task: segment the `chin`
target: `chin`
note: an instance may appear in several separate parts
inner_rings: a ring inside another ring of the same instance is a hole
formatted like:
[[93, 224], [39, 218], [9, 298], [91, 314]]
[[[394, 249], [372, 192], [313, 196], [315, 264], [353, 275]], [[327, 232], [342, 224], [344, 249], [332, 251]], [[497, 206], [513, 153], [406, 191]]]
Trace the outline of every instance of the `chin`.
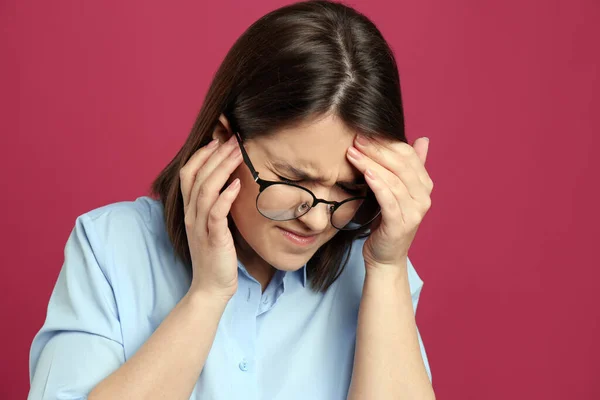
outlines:
[[294, 271], [303, 267], [313, 256], [322, 245], [323, 235], [315, 236], [315, 242], [311, 244], [306, 244], [298, 245], [287, 239], [282, 233], [280, 227], [274, 226], [269, 236], [271, 240], [267, 241], [262, 250], [264, 255], [263, 259], [271, 265], [279, 270]]
[[277, 249], [271, 248], [265, 250], [264, 256], [260, 255], [266, 262], [278, 270], [289, 271], [295, 271], [303, 267], [310, 259], [313, 256], [314, 252], [301, 254], [296, 254]]
[[[295, 271], [301, 268], [311, 259], [321, 246], [327, 242], [332, 237], [328, 237], [325, 233], [321, 233], [316, 239], [315, 243], [307, 245], [298, 246], [289, 242], [283, 235], [278, 226], [272, 226], [268, 235], [263, 235], [270, 239], [261, 243], [257, 243], [257, 252], [261, 258], [276, 269], [287, 271]], [[324, 237], [328, 238], [324, 243]]]
[[322, 232], [316, 237], [314, 243], [303, 243], [293, 238], [286, 237], [282, 230], [295, 229], [293, 227], [270, 221], [266, 223], [261, 219], [257, 220], [237, 219], [237, 215], [233, 215], [233, 219], [239, 221], [240, 224], [235, 223], [235, 229], [245, 243], [246, 246], [265, 262], [278, 270], [287, 271], [296, 271], [302, 268], [314, 255], [321, 246], [333, 236], [328, 232]]
[[296, 254], [272, 247], [265, 246], [263, 243], [252, 246], [252, 244], [248, 243], [256, 255], [266, 263], [276, 269], [284, 271], [296, 271], [302, 268], [310, 259], [314, 254], [314, 252], [300, 254]]

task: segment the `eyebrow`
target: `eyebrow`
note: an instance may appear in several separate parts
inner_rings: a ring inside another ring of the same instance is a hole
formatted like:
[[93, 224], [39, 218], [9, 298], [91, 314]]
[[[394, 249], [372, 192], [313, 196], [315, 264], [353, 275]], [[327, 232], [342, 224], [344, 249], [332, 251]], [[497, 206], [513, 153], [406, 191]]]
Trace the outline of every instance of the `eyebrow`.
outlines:
[[[275, 161], [271, 163], [276, 169], [284, 171], [292, 175], [296, 178], [304, 181], [322, 183], [326, 181], [325, 178], [313, 175], [305, 171], [295, 167], [291, 165], [286, 162], [279, 161]], [[362, 174], [353, 180], [349, 181], [338, 181], [337, 184], [354, 185], [362, 185], [366, 184], [366, 182]]]

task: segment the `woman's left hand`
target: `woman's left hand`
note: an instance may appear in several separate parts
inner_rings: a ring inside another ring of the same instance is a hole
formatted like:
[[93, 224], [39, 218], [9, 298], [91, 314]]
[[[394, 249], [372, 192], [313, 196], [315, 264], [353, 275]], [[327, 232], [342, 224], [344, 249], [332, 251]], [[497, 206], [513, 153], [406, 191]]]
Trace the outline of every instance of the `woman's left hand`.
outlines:
[[363, 248], [363, 254], [367, 270], [401, 266], [406, 264], [409, 249], [421, 222], [431, 205], [431, 195], [433, 183], [425, 168], [429, 142], [427, 138], [418, 138], [412, 146], [403, 142], [395, 142], [379, 139], [368, 139], [357, 134], [353, 146], [348, 149], [347, 156], [351, 163], [365, 175], [367, 183], [374, 193], [381, 208], [380, 224], [372, 231]]

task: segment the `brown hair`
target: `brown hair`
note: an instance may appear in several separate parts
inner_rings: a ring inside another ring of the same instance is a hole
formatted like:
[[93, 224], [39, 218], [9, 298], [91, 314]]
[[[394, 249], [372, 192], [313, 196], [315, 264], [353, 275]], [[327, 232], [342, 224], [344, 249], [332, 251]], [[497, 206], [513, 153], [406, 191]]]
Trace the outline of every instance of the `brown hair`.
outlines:
[[[195, 152], [210, 141], [220, 114], [224, 114], [234, 132], [239, 131], [245, 139], [271, 133], [309, 118], [333, 113], [352, 129], [368, 136], [380, 136], [406, 142], [399, 76], [393, 53], [377, 28], [366, 16], [343, 4], [326, 1], [308, 1], [293, 4], [280, 8], [260, 18], [246, 30], [229, 51], [214, 77], [193, 127], [184, 145], [152, 184], [152, 192], [163, 202], [166, 227], [176, 253], [192, 274], [191, 259], [185, 230], [183, 205], [179, 176], [180, 170]], [[347, 262], [353, 241], [368, 234], [367, 228], [357, 231], [341, 231], [319, 249], [307, 264], [307, 276], [314, 290], [325, 291], [339, 276]]]

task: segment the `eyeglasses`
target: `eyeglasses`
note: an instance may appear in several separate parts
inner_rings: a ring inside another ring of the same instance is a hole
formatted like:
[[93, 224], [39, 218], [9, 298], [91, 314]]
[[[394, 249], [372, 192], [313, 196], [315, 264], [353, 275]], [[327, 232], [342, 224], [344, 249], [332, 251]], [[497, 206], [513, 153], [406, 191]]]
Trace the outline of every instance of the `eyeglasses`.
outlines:
[[259, 193], [256, 200], [256, 206], [259, 213], [270, 220], [279, 221], [293, 220], [303, 216], [320, 203], [327, 204], [332, 226], [339, 230], [355, 230], [365, 227], [378, 217], [380, 213], [380, 208], [372, 191], [368, 190], [365, 196], [355, 196], [339, 201], [330, 201], [318, 198], [308, 189], [294, 183], [282, 181], [270, 181], [259, 178], [259, 174], [254, 168], [243, 145], [240, 134], [236, 132], [235, 135], [241, 150], [244, 162], [249, 169], [255, 181], [259, 186]]

